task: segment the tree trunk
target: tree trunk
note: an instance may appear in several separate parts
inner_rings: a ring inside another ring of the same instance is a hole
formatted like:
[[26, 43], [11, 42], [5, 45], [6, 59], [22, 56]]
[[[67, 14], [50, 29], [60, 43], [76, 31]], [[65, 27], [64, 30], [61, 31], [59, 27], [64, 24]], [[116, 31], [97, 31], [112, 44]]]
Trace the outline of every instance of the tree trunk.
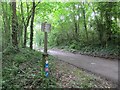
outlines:
[[107, 38], [107, 43], [111, 41], [112, 39], [111, 34], [112, 36], [112, 31], [111, 30], [112, 26], [112, 22], [111, 17], [112, 19], [111, 12], [113, 6], [111, 5], [114, 3], [109, 2], [108, 5], [109, 10], [105, 12], [105, 16], [106, 24], [106, 28], [107, 32], [106, 30]]
[[33, 6], [31, 19], [30, 32], [30, 49], [33, 49], [33, 25], [35, 12], [35, 2], [33, 0]]
[[10, 17], [12, 16], [8, 16], [9, 7], [8, 6], [7, 2], [4, 2], [1, 4], [2, 6], [3, 17], [2, 15], [3, 18], [4, 30], [2, 31], [4, 40], [2, 41], [3, 43], [2, 42], [3, 46], [2, 44], [3, 48], [3, 49], [7, 47], [10, 43], [11, 39], [10, 28], [11, 23], [10, 25]]
[[24, 49], [26, 47], [26, 43], [27, 33], [27, 27], [25, 25], [24, 32]]
[[[24, 22], [23, 21], [24, 27], [24, 43], [23, 47], [25, 48], [26, 47], [27, 39], [27, 28], [29, 24], [29, 21], [31, 17], [31, 13], [30, 15], [31, 12], [29, 12], [29, 8], [27, 3], [26, 1], [27, 9], [27, 14], [28, 14], [25, 22], [24, 14], [23, 16], [22, 14], [22, 18]], [[23, 11], [22, 8], [23, 10], [22, 4], [21, 2], [21, 9], [22, 13]]]
[[7, 47], [6, 42], [4, 39], [6, 39], [7, 28], [6, 25], [7, 25], [6, 22], [6, 16], [5, 18], [6, 14], [4, 11], [5, 11], [4, 7], [4, 3], [2, 3], [2, 7], [3, 15], [2, 17], [3, 21], [4, 29], [2, 32], [2, 36], [3, 34], [2, 39], [3, 37], [2, 44], [2, 49], [5, 49]]
[[[86, 13], [84, 8], [83, 6], [83, 13], [84, 21], [84, 25], [86, 34], [86, 38], [88, 42], [88, 35], [86, 22], [86, 14], [85, 16]], [[84, 2], [83, 5], [84, 6]]]
[[78, 28], [76, 20], [74, 20], [75, 30], [76, 35], [78, 32]]
[[75, 5], [74, 3], [73, 7], [74, 15], [74, 22], [75, 34], [76, 34], [75, 37], [77, 35], [78, 31], [78, 27], [76, 17], [77, 15], [75, 9], [76, 11]]
[[18, 47], [17, 36], [17, 26], [16, 13], [16, 0], [13, 1], [15, 2], [12, 2], [11, 6], [12, 4], [11, 8], [12, 6], [12, 43], [13, 47]]
[[80, 3], [78, 6], [77, 16], [78, 14], [78, 21], [77, 24], [78, 22], [77, 28], [78, 26], [78, 34], [81, 34], [79, 33], [80, 29]]
[[[40, 3], [40, 1], [36, 5], [34, 5], [34, 7], [31, 8], [31, 10], [29, 11], [29, 6], [28, 3], [26, 2], [26, 5], [27, 5], [27, 18], [26, 19], [24, 19], [24, 47], [26, 47], [26, 43], [27, 43], [27, 27], [28, 27], [29, 23], [31, 17], [33, 17], [33, 21], [34, 21], [34, 16], [32, 16], [33, 15], [33, 9], [34, 9], [34, 13], [35, 13], [35, 8]], [[35, 2], [35, 1], [32, 1]], [[24, 15], [23, 18], [24, 18]], [[32, 19], [31, 20], [32, 21]], [[35, 3], [34, 3], [35, 4]], [[31, 27], [31, 26], [30, 27]], [[32, 27], [33, 27], [33, 26]]]

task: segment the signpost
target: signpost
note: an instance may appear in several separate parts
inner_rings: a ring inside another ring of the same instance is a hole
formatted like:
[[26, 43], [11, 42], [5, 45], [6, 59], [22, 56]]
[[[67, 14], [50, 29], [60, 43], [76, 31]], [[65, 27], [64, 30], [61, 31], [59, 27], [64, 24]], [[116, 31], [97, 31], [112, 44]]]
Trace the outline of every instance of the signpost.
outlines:
[[[45, 76], [48, 77], [48, 62], [47, 58], [48, 60], [47, 47], [47, 33], [51, 31], [51, 24], [49, 24], [46, 22], [45, 22], [41, 24], [41, 29], [44, 33], [44, 47], [43, 60], [43, 71], [44, 73], [44, 69], [45, 67]], [[43, 74], [43, 75], [44, 75], [44, 74]]]

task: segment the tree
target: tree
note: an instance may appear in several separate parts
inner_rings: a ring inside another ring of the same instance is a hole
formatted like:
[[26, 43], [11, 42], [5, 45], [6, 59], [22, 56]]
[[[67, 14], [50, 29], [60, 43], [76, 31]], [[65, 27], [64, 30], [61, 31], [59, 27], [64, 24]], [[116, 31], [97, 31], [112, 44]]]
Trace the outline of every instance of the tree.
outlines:
[[16, 13], [16, 0], [13, 0], [15, 1], [11, 3], [12, 13], [12, 43], [13, 47], [18, 47], [17, 34], [17, 22], [16, 18], [17, 20], [16, 16], [17, 18]]
[[[27, 15], [25, 16], [23, 9], [23, 3], [21, 1], [21, 8], [22, 20], [24, 28], [24, 41], [23, 39], [24, 43], [23, 47], [26, 47], [27, 37], [27, 27], [29, 26], [29, 22], [31, 17], [32, 8], [29, 12], [29, 6], [27, 2], [26, 3], [27, 11]], [[26, 16], [27, 16], [27, 17], [26, 18]]]
[[88, 42], [88, 34], [86, 21], [86, 16], [85, 5], [83, 1], [82, 5], [83, 3], [82, 7], [83, 13], [84, 22], [84, 26], [86, 34], [86, 38]]
[[3, 25], [2, 30], [3, 28], [2, 33], [2, 45], [3, 43], [2, 48], [3, 50], [8, 46], [11, 44], [11, 11], [10, 7], [12, 7], [6, 2], [2, 2], [1, 5], [1, 9], [2, 15], [1, 13], [2, 17], [2, 20], [1, 25], [3, 22]]
[[30, 32], [30, 47], [32, 50], [33, 46], [33, 26], [35, 13], [35, 4], [34, 0], [33, 0], [33, 4], [32, 11], [31, 19]]
[[[24, 44], [23, 47], [26, 47], [26, 43], [27, 43], [27, 29], [29, 25], [29, 22], [32, 16], [32, 13], [33, 13], [33, 5], [30, 10], [30, 6], [27, 1], [25, 6], [26, 6], [27, 11], [25, 11], [23, 10], [23, 5], [25, 4], [21, 2], [21, 13], [22, 15], [21, 16], [22, 16], [23, 27], [24, 26], [24, 40], [23, 41], [24, 41]], [[40, 2], [40, 1], [35, 6], [34, 8], [36, 8]], [[30, 3], [31, 4], [31, 3]], [[26, 13], [25, 13], [26, 12]]]

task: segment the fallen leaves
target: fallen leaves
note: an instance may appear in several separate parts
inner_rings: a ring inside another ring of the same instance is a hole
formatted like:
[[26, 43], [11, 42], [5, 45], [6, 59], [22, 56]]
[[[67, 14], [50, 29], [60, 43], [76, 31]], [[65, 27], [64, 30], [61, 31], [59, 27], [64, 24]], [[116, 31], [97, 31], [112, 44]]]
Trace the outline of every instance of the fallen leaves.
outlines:
[[51, 68], [51, 75], [57, 79], [57, 84], [58, 84], [60, 88], [113, 88], [117, 86], [114, 86], [114, 84], [97, 76], [94, 75], [86, 72], [74, 66], [62, 61], [58, 60], [52, 60], [52, 63], [51, 61], [50, 66], [54, 66], [52, 67]]

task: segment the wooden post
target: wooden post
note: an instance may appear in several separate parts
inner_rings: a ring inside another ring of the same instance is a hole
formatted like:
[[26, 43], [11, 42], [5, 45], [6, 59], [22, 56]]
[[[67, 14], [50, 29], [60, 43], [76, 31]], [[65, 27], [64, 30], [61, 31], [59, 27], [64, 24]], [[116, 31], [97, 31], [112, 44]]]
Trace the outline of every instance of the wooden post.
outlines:
[[[51, 24], [47, 24], [47, 22], [44, 23], [42, 23], [42, 25], [41, 25], [41, 30], [44, 32], [44, 53], [43, 53], [43, 58], [42, 59], [43, 61], [42, 61], [43, 62], [43, 72], [42, 74], [44, 78], [44, 71], [45, 71], [45, 62], [48, 60], [48, 54], [47, 54], [47, 38], [49, 38], [47, 37], [47, 32], [49, 32], [51, 27]], [[48, 76], [48, 71], [47, 73], [46, 76]], [[47, 71], [48, 69], [46, 69]], [[47, 67], [47, 68], [49, 68]]]
[[44, 54], [47, 54], [47, 32], [44, 32]]
[[45, 63], [48, 58], [48, 54], [43, 53], [42, 56], [42, 77], [46, 76], [45, 75], [45, 72], [44, 74], [45, 70]]
[[44, 49], [43, 58], [43, 62], [42, 60], [43, 64], [43, 78], [44, 76], [45, 63], [46, 62], [48, 57], [47, 50], [47, 32], [44, 32]]

